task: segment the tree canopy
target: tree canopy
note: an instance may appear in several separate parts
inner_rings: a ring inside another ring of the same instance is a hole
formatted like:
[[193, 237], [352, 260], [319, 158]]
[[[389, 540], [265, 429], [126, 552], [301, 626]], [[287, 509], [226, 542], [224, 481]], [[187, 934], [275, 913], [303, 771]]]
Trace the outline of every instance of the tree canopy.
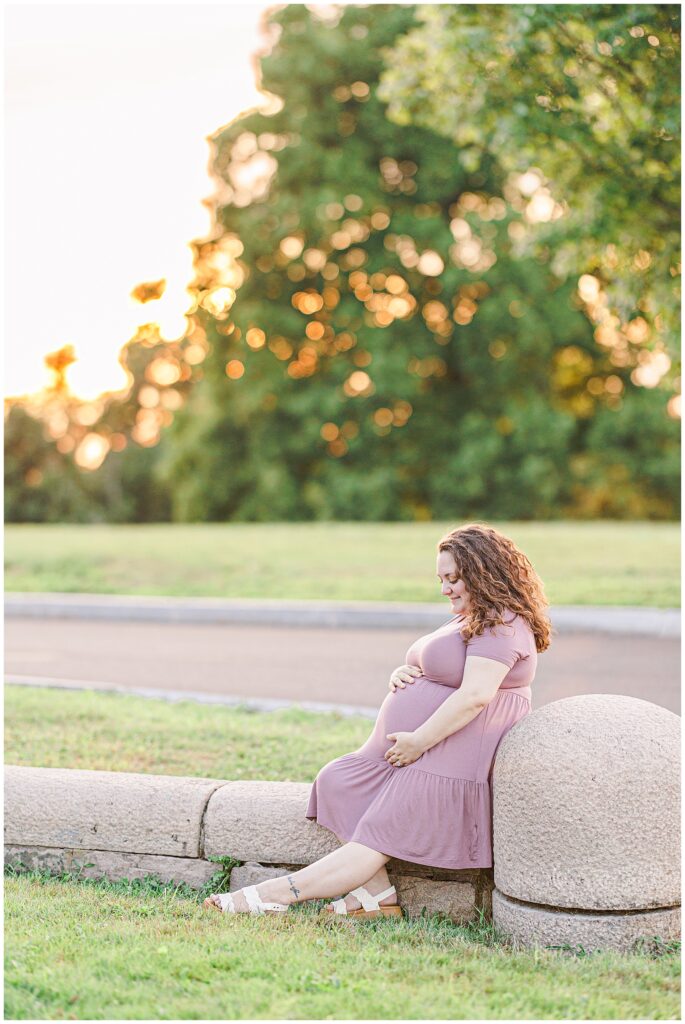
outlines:
[[668, 359], [679, 355], [680, 241], [680, 5], [594, 4], [437, 5], [417, 7], [418, 25], [399, 38], [388, 57], [379, 92], [388, 103], [388, 116], [399, 125], [418, 124], [452, 138], [463, 160], [474, 170], [492, 156], [520, 185], [526, 223], [525, 249], [548, 252], [554, 272], [560, 275], [593, 275], [578, 289], [600, 344], [630, 353], [653, 352], [652, 360], [636, 363], [636, 380], [648, 386], [667, 372]]
[[[645, 395], [630, 357], [617, 347], [599, 344], [573, 269], [556, 265], [548, 245], [529, 246], [529, 181], [513, 180], [509, 164], [496, 151], [481, 146], [479, 159], [436, 127], [410, 120], [399, 131], [389, 119], [377, 85], [389, 61], [420, 28], [412, 8], [399, 6], [345, 7], [328, 20], [298, 4], [271, 14], [278, 38], [261, 63], [261, 86], [281, 102], [238, 118], [215, 136], [216, 237], [198, 247], [198, 318], [209, 348], [204, 374], [172, 428], [175, 444], [167, 449], [169, 478], [178, 481], [172, 501], [180, 518], [276, 518], [283, 517], [404, 518], [442, 515], [669, 514], [675, 496], [667, 475], [633, 464], [612, 421], [630, 418], [633, 406], [655, 410], [643, 421], [657, 462], [672, 460], [678, 425], [667, 416], [663, 396]], [[478, 118], [458, 92], [452, 106], [474, 134]], [[553, 220], [559, 243], [576, 238], [577, 226], [566, 216]], [[470, 7], [476, 21], [484, 7]]]
[[[398, 4], [313, 6], [297, 4], [271, 10], [264, 25], [268, 39], [258, 67], [268, 106], [241, 115], [212, 136], [213, 231], [194, 242], [195, 276], [187, 337], [165, 344], [149, 324], [123, 350], [132, 381], [127, 396], [109, 396], [85, 428], [69, 413], [70, 442], [49, 442], [71, 460], [89, 431], [103, 439], [104, 462], [86, 469], [93, 517], [192, 520], [507, 518], [597, 516], [669, 518], [678, 513], [679, 440], [674, 347], [677, 311], [677, 117], [672, 108], [678, 37], [673, 8], [599, 5], [439, 5], [422, 9]], [[21, 488], [37, 486], [25, 456]], [[139, 286], [146, 302], [164, 282]]]

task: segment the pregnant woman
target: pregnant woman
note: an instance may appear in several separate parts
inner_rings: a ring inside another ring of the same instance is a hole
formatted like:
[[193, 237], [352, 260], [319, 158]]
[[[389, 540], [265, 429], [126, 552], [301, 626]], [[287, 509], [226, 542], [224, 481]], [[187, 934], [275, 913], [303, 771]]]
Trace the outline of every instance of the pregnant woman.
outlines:
[[451, 618], [434, 631], [416, 640], [406, 653], [406, 663], [391, 673], [390, 686], [369, 739], [357, 750], [333, 760], [321, 769], [312, 787], [306, 816], [334, 832], [344, 845], [322, 859], [298, 871], [231, 893], [211, 895], [204, 905], [225, 912], [278, 913], [299, 902], [348, 894], [328, 905], [327, 913], [364, 917], [401, 915], [395, 890], [390, 884], [385, 866], [390, 858], [450, 869], [492, 867], [492, 768], [498, 744], [507, 731], [529, 712], [538, 654], [549, 647], [551, 631], [542, 584], [527, 557], [507, 537], [486, 525], [472, 524], [451, 531], [439, 541], [436, 567], [443, 594], [451, 601]]

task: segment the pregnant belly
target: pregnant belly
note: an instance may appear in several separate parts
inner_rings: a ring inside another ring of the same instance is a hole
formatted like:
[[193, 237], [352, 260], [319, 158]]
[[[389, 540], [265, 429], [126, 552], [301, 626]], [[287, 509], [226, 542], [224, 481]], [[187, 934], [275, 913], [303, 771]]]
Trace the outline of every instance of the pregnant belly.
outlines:
[[405, 689], [399, 689], [387, 695], [380, 708], [373, 731], [364, 745], [358, 749], [360, 753], [373, 758], [382, 758], [393, 742], [386, 739], [387, 734], [403, 731], [413, 731], [423, 724], [444, 701], [455, 692], [454, 688], [435, 683], [423, 677], [419, 677], [415, 682], [407, 685]]

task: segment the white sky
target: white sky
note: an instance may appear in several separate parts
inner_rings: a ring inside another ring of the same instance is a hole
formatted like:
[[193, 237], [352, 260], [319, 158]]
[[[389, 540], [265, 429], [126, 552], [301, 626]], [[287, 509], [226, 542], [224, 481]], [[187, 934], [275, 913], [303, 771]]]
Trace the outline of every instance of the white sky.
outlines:
[[[205, 138], [242, 111], [261, 102], [249, 56], [262, 45], [257, 26], [266, 4], [170, 5], [48, 5], [5, 5], [6, 128], [5, 133], [5, 394], [35, 393], [49, 381], [42, 356], [66, 344], [74, 344], [77, 360], [67, 373], [73, 391], [84, 398], [125, 386], [126, 379], [116, 356], [140, 323], [157, 320], [169, 338], [180, 334], [189, 299], [185, 290], [193, 275], [190, 241], [209, 233], [210, 215], [200, 201], [214, 191], [207, 170], [210, 150]], [[128, 296], [138, 282], [167, 278], [164, 299], [141, 306]]]

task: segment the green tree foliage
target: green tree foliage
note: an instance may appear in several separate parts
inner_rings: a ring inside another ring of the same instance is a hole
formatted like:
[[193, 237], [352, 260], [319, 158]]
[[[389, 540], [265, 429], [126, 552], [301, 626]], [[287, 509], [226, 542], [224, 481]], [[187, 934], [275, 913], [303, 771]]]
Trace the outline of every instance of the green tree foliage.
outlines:
[[[640, 317], [639, 341], [653, 351], [679, 354], [680, 194], [680, 5], [596, 4], [474, 5], [442, 4], [417, 7], [420, 24], [401, 37], [388, 55], [379, 95], [388, 102], [388, 116], [399, 125], [416, 124], [435, 130], [454, 140], [462, 160], [474, 170], [493, 157], [512, 177], [529, 172], [528, 211], [535, 228], [528, 232], [528, 245], [535, 251], [549, 251], [555, 272], [562, 276], [592, 274], [606, 292], [606, 301], [597, 303], [591, 288], [587, 295], [589, 312], [617, 317], [624, 329], [634, 317]], [[614, 330], [614, 345], [622, 333]], [[560, 219], [553, 214], [556, 200]], [[539, 174], [537, 186], [531, 168]]]
[[[196, 244], [194, 340], [207, 348], [201, 376], [172, 427], [161, 470], [172, 491], [173, 518], [195, 520], [313, 518], [392, 519], [440, 516], [671, 515], [678, 497], [672, 470], [679, 434], [661, 395], [640, 389], [633, 378], [633, 345], [598, 345], [575, 274], [556, 264], [551, 244], [529, 246], [528, 182], [514, 182], [501, 153], [479, 143], [479, 116], [458, 95], [452, 105], [471, 140], [470, 148], [414, 120], [399, 128], [388, 119], [377, 89], [385, 47], [421, 32], [412, 8], [403, 5], [345, 6], [332, 16], [293, 4], [271, 14], [272, 48], [261, 60], [261, 85], [274, 99], [269, 109], [246, 113], [216, 134], [213, 165], [217, 182], [214, 236]], [[649, 465], [624, 443], [638, 420], [625, 411], [640, 408]], [[578, 227], [554, 201], [555, 246], [578, 235]], [[475, 39], [482, 11], [482, 40], [491, 32], [490, 8], [457, 6], [470, 12]], [[503, 117], [510, 98], [499, 97]]]
[[[669, 518], [677, 513], [679, 449], [673, 358], [677, 313], [678, 85], [674, 78], [679, 12], [673, 6], [441, 5], [419, 9], [398, 5], [289, 6], [272, 11], [266, 24], [270, 49], [260, 58], [262, 88], [271, 96], [268, 108], [247, 112], [213, 137], [214, 231], [194, 244], [196, 274], [187, 338], [166, 343], [153, 323], [143, 326], [121, 352], [130, 387], [85, 404], [70, 396], [65, 377], [75, 354], [67, 348], [49, 356], [54, 385], [37, 403], [11, 404], [6, 424], [7, 520], [92, 521], [342, 519], [598, 516]], [[142, 283], [132, 294], [143, 304], [163, 294], [165, 281]]]
[[129, 375], [129, 387], [121, 392], [108, 392], [91, 402], [82, 401], [71, 393], [67, 380], [68, 367], [77, 358], [69, 345], [47, 356], [45, 362], [54, 375], [51, 386], [29, 401], [16, 400], [7, 402], [5, 429], [5, 516], [7, 521], [140, 522], [169, 520], [170, 500], [166, 486], [157, 479], [156, 468], [161, 456], [160, 438], [182, 402], [193, 377], [193, 368], [203, 353], [188, 337], [178, 342], [163, 341], [155, 324], [145, 324], [122, 349], [119, 359]]
[[4, 500], [5, 520], [9, 522], [87, 522], [96, 513], [87, 485], [73, 460], [59, 451], [52, 440], [45, 436], [43, 423], [31, 414], [18, 403], [9, 403], [6, 410], [4, 433], [4, 459], [5, 479]]

